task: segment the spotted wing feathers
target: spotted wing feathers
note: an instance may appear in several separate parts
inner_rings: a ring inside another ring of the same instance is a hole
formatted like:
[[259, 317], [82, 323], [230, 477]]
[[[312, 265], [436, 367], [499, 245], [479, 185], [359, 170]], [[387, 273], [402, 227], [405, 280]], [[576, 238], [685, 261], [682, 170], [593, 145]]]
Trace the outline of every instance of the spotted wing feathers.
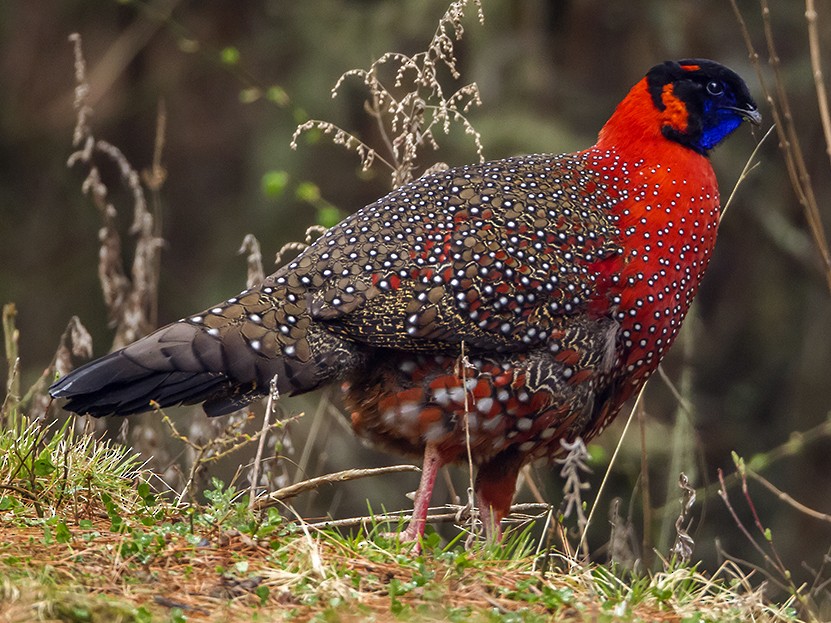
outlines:
[[[603, 262], [618, 255], [617, 226], [609, 208], [612, 201], [601, 178], [593, 174], [582, 157], [540, 155], [464, 167], [422, 178], [361, 210], [328, 232], [289, 267], [315, 285], [309, 295], [311, 318], [331, 331], [370, 346], [425, 351], [466, 343], [468, 347], [490, 350], [522, 350], [541, 342], [560, 316], [580, 314], [590, 303], [610, 307], [596, 278]], [[313, 283], [315, 277], [323, 277], [320, 287]]]
[[77, 370], [51, 388], [53, 396], [70, 398], [67, 408], [96, 415], [139, 412], [160, 405], [204, 401], [211, 416], [233, 410], [267, 391], [275, 375], [280, 393], [301, 393], [353, 373], [377, 348], [423, 352], [456, 350], [463, 341], [472, 352], [521, 352], [545, 343], [563, 316], [579, 316], [591, 305], [599, 305], [601, 315], [610, 304], [597, 281], [602, 263], [617, 256], [617, 227], [608, 207], [611, 200], [604, 181], [590, 170], [584, 157], [541, 155], [468, 166], [425, 177], [399, 189], [344, 220], [263, 283], [215, 307], [168, 326], [114, 354]]

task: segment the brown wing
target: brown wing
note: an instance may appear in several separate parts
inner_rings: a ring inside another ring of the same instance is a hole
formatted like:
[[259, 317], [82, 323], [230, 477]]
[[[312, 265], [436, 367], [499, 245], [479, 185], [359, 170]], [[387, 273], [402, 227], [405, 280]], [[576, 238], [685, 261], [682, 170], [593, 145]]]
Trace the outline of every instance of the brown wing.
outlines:
[[[426, 351], [462, 341], [475, 349], [520, 350], [543, 341], [561, 316], [581, 313], [589, 304], [598, 305], [600, 264], [618, 253], [616, 226], [608, 210], [611, 201], [599, 179], [584, 167], [579, 156], [540, 155], [464, 167], [422, 178], [368, 206], [328, 232], [312, 248], [275, 275], [277, 282], [299, 275], [312, 285], [308, 300], [311, 317], [339, 335], [374, 346]], [[612, 303], [600, 300], [601, 308]]]

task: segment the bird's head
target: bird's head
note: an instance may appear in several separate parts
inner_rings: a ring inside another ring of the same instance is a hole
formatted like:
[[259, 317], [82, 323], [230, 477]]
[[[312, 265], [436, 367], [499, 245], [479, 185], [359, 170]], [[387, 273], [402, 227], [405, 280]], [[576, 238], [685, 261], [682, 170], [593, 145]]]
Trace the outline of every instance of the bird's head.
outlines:
[[704, 155], [740, 126], [744, 119], [758, 126], [762, 118], [742, 78], [730, 69], [710, 60], [698, 59], [685, 59], [678, 61], [667, 61], [650, 69], [645, 78], [648, 91], [659, 114], [662, 134], [666, 137]]

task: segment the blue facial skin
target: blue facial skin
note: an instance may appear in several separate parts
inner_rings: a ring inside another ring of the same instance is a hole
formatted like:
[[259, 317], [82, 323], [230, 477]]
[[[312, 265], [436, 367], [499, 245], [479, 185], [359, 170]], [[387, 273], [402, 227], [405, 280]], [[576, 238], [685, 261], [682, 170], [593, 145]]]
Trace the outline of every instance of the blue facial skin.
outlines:
[[736, 105], [722, 100], [730, 98], [722, 97], [719, 105], [711, 99], [705, 100], [703, 108], [702, 123], [703, 127], [699, 138], [693, 146], [699, 151], [708, 152], [739, 127], [744, 118], [734, 110], [723, 106]]

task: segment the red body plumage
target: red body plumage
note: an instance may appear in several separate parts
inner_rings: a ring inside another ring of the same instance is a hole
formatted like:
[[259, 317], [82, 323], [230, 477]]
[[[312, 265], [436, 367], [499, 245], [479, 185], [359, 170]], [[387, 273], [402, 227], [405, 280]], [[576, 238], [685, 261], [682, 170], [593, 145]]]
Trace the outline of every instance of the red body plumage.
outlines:
[[668, 124], [678, 127], [677, 111], [660, 111], [655, 108], [644, 78], [630, 92], [601, 131], [596, 148], [606, 154], [603, 165], [625, 180], [629, 196], [616, 204], [613, 210], [618, 216], [622, 247], [626, 250], [619, 267], [621, 306], [627, 313], [618, 313], [625, 349], [625, 359], [618, 363], [631, 372], [638, 386], [656, 367], [658, 362], [674, 340], [707, 266], [715, 244], [720, 214], [719, 194], [715, 176], [708, 158], [665, 137], [659, 129]]

